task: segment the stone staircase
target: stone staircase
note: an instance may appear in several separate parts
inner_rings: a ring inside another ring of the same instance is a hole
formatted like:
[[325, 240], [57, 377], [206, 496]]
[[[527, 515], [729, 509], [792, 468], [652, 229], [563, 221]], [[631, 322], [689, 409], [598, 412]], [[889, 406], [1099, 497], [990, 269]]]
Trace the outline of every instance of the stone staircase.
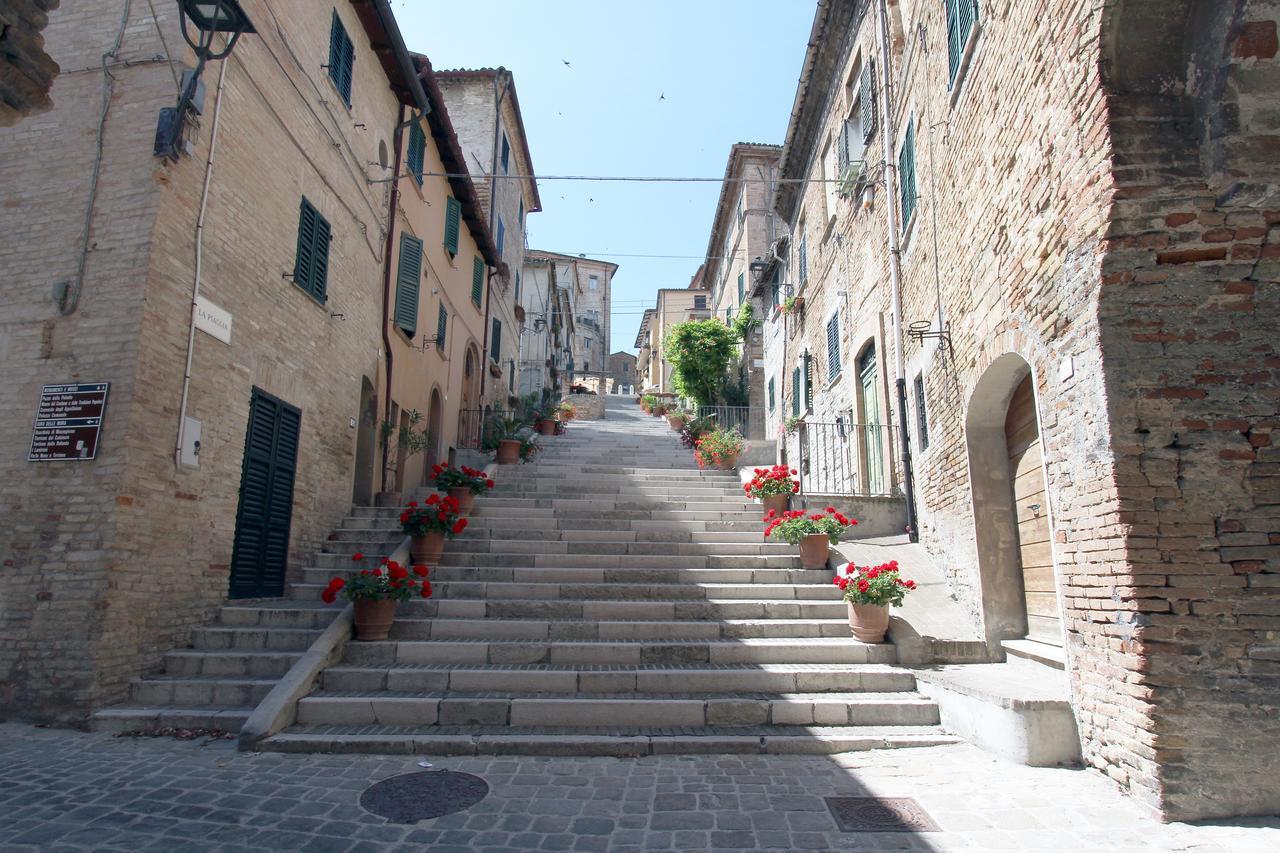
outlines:
[[[794, 548], [762, 540], [759, 506], [745, 498], [733, 472], [699, 471], [664, 422], [646, 416], [629, 400], [613, 399], [605, 421], [574, 423], [566, 436], [543, 438], [544, 451], [533, 464], [500, 469], [497, 489], [480, 500], [467, 533], [452, 542], [432, 576], [435, 598], [402, 603], [389, 642], [348, 642], [342, 662], [324, 671], [319, 689], [299, 702], [297, 725], [260, 743], [265, 750], [456, 754], [518, 754], [621, 755], [712, 752], [832, 752], [953, 742], [938, 727], [938, 708], [916, 692], [913, 673], [897, 666], [893, 646], [860, 644], [850, 637], [844, 608], [826, 570], [802, 571]], [[297, 602], [313, 602], [332, 573], [351, 570], [351, 552], [384, 553], [398, 543], [394, 509], [358, 509], [291, 592]]]

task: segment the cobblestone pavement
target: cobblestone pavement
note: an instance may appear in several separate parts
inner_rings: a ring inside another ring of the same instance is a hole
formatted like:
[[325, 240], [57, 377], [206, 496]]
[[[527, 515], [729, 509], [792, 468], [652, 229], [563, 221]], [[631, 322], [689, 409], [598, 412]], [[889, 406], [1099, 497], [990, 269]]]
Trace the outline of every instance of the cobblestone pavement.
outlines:
[[[1256, 819], [1210, 825], [1159, 824], [1093, 772], [1026, 768], [1001, 761], [966, 745], [821, 756], [726, 756], [642, 758], [432, 758], [436, 768], [478, 773], [491, 785], [488, 797], [467, 811], [411, 825], [392, 824], [360, 809], [359, 794], [373, 782], [420, 769], [414, 756], [239, 754], [231, 740], [139, 739], [3, 724], [0, 733], [0, 851], [83, 850], [243, 851], [248, 850], [367, 851], [424, 849], [439, 851], [558, 850], [587, 851], [694, 850], [898, 850], [1245, 851], [1280, 851], [1280, 819]], [[941, 829], [930, 833], [841, 833], [822, 800], [830, 795], [914, 797]]]

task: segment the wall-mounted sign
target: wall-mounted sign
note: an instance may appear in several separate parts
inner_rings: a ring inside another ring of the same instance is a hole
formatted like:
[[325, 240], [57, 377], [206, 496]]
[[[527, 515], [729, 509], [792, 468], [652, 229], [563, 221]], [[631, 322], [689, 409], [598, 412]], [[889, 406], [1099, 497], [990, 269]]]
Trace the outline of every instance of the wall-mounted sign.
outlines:
[[229, 344], [231, 337], [232, 314], [200, 296], [196, 296], [196, 327], [222, 342]]
[[90, 460], [95, 458], [102, 423], [107, 403], [110, 383], [43, 385], [28, 458], [29, 461]]

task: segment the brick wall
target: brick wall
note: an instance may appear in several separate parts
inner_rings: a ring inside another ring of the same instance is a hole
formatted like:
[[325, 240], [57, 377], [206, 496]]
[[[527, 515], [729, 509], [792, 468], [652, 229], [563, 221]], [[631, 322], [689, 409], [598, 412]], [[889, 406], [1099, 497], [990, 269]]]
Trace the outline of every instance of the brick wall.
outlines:
[[48, 13], [59, 5], [59, 0], [9, 0], [0, 11], [0, 127], [12, 126], [26, 116], [47, 111], [51, 106], [49, 91], [60, 68], [45, 51], [42, 32], [48, 22]]

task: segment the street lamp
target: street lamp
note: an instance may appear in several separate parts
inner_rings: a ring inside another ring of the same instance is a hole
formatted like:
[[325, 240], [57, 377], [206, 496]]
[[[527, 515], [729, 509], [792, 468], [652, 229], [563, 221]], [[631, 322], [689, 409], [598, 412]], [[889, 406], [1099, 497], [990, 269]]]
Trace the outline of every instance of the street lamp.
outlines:
[[[182, 136], [187, 111], [191, 106], [199, 88], [199, 80], [207, 61], [223, 59], [229, 55], [241, 34], [257, 32], [236, 0], [178, 0], [182, 37], [195, 52], [198, 60], [194, 70], [184, 73], [182, 91], [176, 108], [165, 108], [161, 110], [155, 139], [154, 154], [176, 161], [182, 152], [183, 142]], [[213, 41], [217, 32], [229, 35], [220, 51], [213, 48]]]

